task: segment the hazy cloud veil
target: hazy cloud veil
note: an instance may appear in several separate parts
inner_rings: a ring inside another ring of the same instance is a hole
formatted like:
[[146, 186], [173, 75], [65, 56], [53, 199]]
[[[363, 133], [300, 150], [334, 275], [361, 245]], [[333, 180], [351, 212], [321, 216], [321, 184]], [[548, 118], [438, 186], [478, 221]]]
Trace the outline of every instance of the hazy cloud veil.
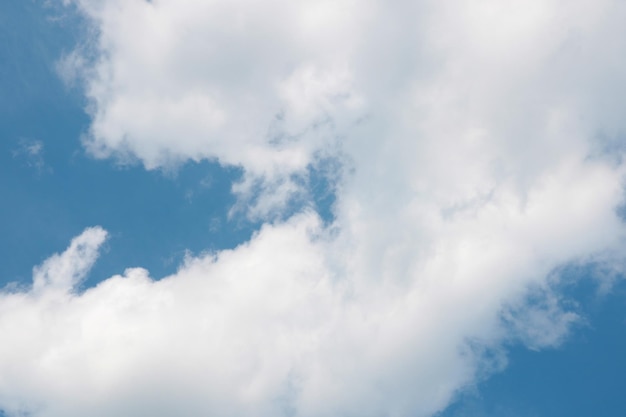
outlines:
[[[96, 226], [74, 239], [69, 248], [35, 268], [33, 288], [0, 292], [0, 407], [10, 416], [64, 417], [101, 416], [429, 416], [445, 407], [457, 391], [504, 364], [502, 343], [516, 339], [535, 349], [560, 343], [577, 315], [564, 309], [555, 288], [559, 268], [571, 263], [598, 262], [607, 270], [620, 269], [625, 229], [617, 213], [623, 198], [622, 142], [626, 88], [626, 3], [610, 0], [458, 0], [454, 1], [298, 0], [65, 0], [90, 20], [95, 37], [64, 57], [60, 68], [82, 81], [92, 122], [83, 144], [94, 157], [141, 161], [147, 169], [172, 166], [190, 160], [216, 159], [225, 166], [240, 166], [246, 174], [233, 188], [246, 215], [267, 221], [251, 240], [235, 249], [187, 259], [176, 274], [155, 281], [141, 268], [130, 269], [80, 293], [75, 289], [94, 261], [107, 233]], [[333, 224], [325, 224], [309, 205], [291, 214], [289, 201], [310, 198], [309, 170], [334, 160], [329, 177], [336, 196]]]

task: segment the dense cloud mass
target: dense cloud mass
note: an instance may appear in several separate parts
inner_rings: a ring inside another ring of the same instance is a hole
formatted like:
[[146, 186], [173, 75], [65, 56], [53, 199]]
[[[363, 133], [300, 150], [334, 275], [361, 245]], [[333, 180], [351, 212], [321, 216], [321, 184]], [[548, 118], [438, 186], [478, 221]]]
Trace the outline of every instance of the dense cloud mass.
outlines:
[[[225, 166], [240, 166], [246, 174], [233, 188], [246, 215], [266, 222], [250, 241], [234, 249], [188, 258], [176, 274], [155, 281], [141, 268], [130, 269], [82, 292], [77, 290], [107, 234], [100, 228], [87, 229], [64, 251], [35, 268], [32, 288], [0, 293], [0, 407], [10, 416], [65, 417], [130, 416], [429, 416], [444, 408], [458, 391], [506, 365], [504, 344], [517, 341], [537, 349], [560, 344], [578, 315], [564, 309], [556, 288], [562, 266], [594, 262], [606, 270], [621, 270], [625, 228], [617, 213], [623, 201], [623, 145], [626, 63], [625, 3], [609, 0], [460, 0], [456, 1], [248, 0], [68, 0], [93, 26], [94, 38], [63, 58], [59, 68], [82, 81], [93, 121], [83, 143], [92, 156], [142, 162], [147, 169], [168, 168], [190, 160], [215, 159]], [[289, 202], [311, 196], [307, 175], [324, 165], [336, 196], [331, 225], [307, 206], [292, 214]]]

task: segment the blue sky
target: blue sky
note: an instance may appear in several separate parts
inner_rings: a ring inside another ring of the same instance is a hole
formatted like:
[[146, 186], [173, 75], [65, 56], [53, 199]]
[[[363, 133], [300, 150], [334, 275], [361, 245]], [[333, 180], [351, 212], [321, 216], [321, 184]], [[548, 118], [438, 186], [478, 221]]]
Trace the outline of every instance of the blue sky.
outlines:
[[624, 335], [624, 310], [626, 306], [623, 286], [617, 288], [614, 294], [605, 297], [596, 295], [597, 288], [587, 284], [578, 285], [569, 296], [579, 304], [580, 311], [585, 315], [586, 323], [578, 328], [560, 348], [541, 351], [535, 351], [516, 346], [511, 347], [509, 354], [509, 363], [506, 369], [478, 385], [477, 390], [471, 390], [445, 412], [442, 416], [490, 416], [500, 415], [523, 416], [557, 416], [594, 414], [618, 417], [624, 408], [621, 383], [625, 362], [622, 354], [625, 342]]
[[[350, 2], [269, 1], [265, 8], [248, 2], [94, 1], [53, 2], [8, 0], [0, 4], [0, 193], [1, 284], [7, 285], [0, 296], [0, 369], [0, 415], [13, 416], [135, 415], [159, 412], [168, 415], [436, 416], [445, 417], [623, 415], [626, 336], [626, 286], [623, 282], [625, 232], [618, 208], [623, 202], [621, 91], [626, 85], [621, 43], [606, 46], [620, 32], [624, 6], [580, 0], [569, 12], [562, 1], [533, 2], [527, 10], [520, 2], [452, 2], [449, 9], [430, 2], [398, 2], [397, 8], [373, 1], [359, 7]], [[271, 11], [281, 9], [288, 19], [279, 18]]]

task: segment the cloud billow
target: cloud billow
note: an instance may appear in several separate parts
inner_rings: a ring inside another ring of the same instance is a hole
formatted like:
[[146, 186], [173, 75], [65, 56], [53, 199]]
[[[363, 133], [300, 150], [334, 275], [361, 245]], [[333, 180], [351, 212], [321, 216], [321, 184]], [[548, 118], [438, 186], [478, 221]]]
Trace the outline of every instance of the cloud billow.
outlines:
[[[150, 170], [192, 160], [215, 159], [225, 166], [240, 166], [246, 174], [234, 189], [247, 214], [266, 223], [249, 241], [234, 249], [188, 258], [175, 274], [154, 281], [142, 268], [130, 269], [80, 293], [77, 288], [107, 234], [100, 228], [86, 230], [68, 249], [35, 269], [32, 289], [0, 295], [0, 356], [0, 408], [13, 417], [25, 412], [42, 417], [167, 415], [194, 416], [429, 416], [446, 407], [458, 391], [505, 365], [505, 344], [517, 340], [536, 350], [561, 343], [578, 316], [564, 309], [557, 290], [560, 268], [571, 263], [601, 262], [607, 271], [621, 268], [624, 227], [615, 209], [622, 203], [624, 167], [619, 156], [605, 154], [606, 140], [620, 142], [626, 63], [622, 58], [624, 5], [609, 1], [472, 1], [436, 2], [322, 1], [72, 0], [96, 31], [94, 60], [81, 59], [81, 50], [67, 56], [61, 68], [81, 76], [93, 120], [84, 145], [94, 156], [139, 160]], [[340, 162], [333, 165], [333, 222], [327, 225], [306, 203], [296, 212], [277, 217], [295, 196], [310, 195], [305, 173], [329, 158]]]

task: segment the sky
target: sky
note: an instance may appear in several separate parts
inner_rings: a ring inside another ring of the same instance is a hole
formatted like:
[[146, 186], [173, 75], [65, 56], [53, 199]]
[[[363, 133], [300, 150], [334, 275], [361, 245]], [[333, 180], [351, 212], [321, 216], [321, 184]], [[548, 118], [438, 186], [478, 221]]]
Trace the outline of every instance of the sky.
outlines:
[[228, 0], [5, 0], [0, 5], [0, 417], [156, 416], [357, 417], [494, 417], [623, 416], [626, 339], [624, 152], [626, 69], [625, 3], [613, 0], [393, 0]]

